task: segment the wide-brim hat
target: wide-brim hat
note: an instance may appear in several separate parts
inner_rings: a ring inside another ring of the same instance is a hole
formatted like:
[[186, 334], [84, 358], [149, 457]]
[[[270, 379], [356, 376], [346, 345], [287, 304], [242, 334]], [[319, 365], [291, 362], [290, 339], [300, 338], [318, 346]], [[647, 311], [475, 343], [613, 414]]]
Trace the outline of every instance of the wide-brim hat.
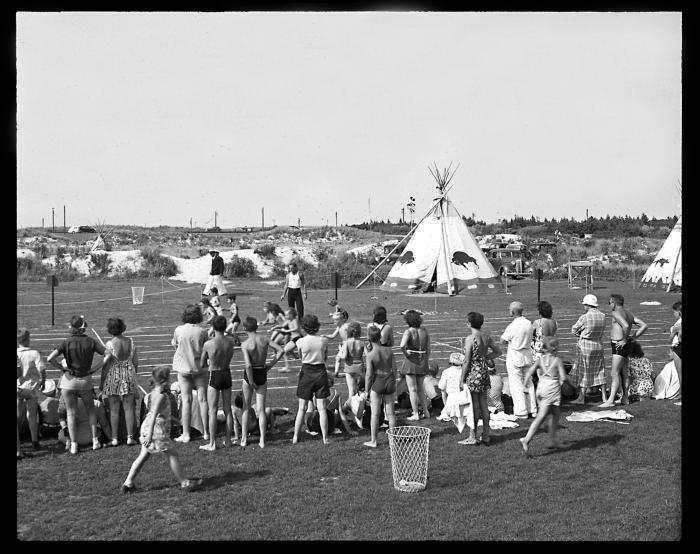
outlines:
[[209, 250], [210, 255], [212, 253], [220, 253], [220, 251], [216, 249], [213, 248]]
[[54, 380], [52, 379], [46, 379], [44, 385], [42, 389], [42, 393], [45, 395], [48, 395], [53, 393], [56, 392], [56, 384]]
[[598, 307], [598, 301], [596, 296], [592, 294], [588, 294], [583, 297], [582, 304], [587, 305], [593, 307]]
[[450, 364], [455, 365], [461, 365], [464, 363], [465, 359], [465, 355], [461, 353], [455, 352], [454, 352], [450, 354], [449, 360]]

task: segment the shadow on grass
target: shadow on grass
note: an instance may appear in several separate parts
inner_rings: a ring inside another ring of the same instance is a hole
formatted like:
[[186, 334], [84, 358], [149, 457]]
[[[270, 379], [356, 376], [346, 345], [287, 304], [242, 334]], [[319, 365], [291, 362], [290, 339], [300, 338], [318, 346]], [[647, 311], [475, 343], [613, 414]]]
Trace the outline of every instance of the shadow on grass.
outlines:
[[594, 448], [603, 445], [612, 445], [617, 443], [625, 436], [620, 434], [612, 434], [592, 437], [564, 443], [562, 447], [549, 449], [545, 452], [538, 454], [532, 456], [535, 457], [541, 457], [558, 453], [578, 450], [586, 448]]
[[[197, 491], [204, 491], [216, 489], [223, 486], [245, 481], [251, 479], [263, 477], [271, 474], [271, 470], [260, 470], [256, 471], [230, 471], [216, 476], [203, 478], [202, 483]], [[159, 490], [170, 489], [177, 485], [170, 483], [152, 487], [141, 490], [155, 491]], [[196, 478], [195, 476], [190, 478]]]

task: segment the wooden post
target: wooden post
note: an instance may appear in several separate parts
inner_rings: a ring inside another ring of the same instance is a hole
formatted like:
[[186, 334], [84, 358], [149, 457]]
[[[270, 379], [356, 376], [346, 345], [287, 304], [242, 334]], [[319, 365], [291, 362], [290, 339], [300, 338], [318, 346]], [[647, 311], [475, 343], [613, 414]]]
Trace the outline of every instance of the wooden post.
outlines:
[[538, 287], [537, 285], [537, 298], [538, 304], [540, 301], [540, 287], [542, 275], [542, 269], [537, 268], [536, 272], [537, 270]]
[[335, 294], [335, 299], [337, 302], [338, 298], [338, 290], [340, 278], [338, 271], [334, 272]]
[[64, 231], [66, 231], [66, 207], [64, 204], [63, 209], [63, 223]]

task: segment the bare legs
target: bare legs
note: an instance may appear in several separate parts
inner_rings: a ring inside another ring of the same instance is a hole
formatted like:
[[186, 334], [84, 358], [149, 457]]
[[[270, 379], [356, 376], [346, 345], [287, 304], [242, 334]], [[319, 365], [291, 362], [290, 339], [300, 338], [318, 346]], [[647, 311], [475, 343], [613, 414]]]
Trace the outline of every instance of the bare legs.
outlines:
[[409, 396], [413, 413], [410, 419], [418, 419], [419, 415], [419, 407], [422, 406], [424, 413], [424, 417], [429, 420], [430, 416], [430, 413], [428, 409], [428, 404], [423, 385], [424, 375], [417, 375], [407, 374], [405, 377], [409, 392]]
[[610, 393], [606, 401], [605, 401], [598, 407], [610, 407], [614, 406], [615, 398], [619, 388], [622, 395], [622, 404], [628, 404], [627, 391], [628, 384], [627, 373], [627, 358], [613, 353], [612, 358], [612, 367], [611, 372], [612, 380]]
[[558, 447], [557, 432], [559, 422], [560, 410], [559, 406], [551, 405], [544, 405], [539, 408], [538, 412], [529, 429], [525, 437], [519, 439], [521, 443], [524, 452], [528, 458], [531, 454], [528, 449], [528, 445], [544, 420], [550, 415], [549, 428], [549, 447]]
[[388, 395], [381, 395], [373, 390], [371, 392], [371, 408], [372, 412], [371, 423], [371, 440], [363, 443], [366, 446], [375, 448], [377, 445], [377, 439], [382, 399], [384, 402], [385, 414], [389, 422], [389, 428], [394, 429], [396, 422], [394, 410], [394, 394]]
[[359, 389], [358, 378], [357, 374], [345, 373], [345, 377], [348, 390], [349, 397], [351, 397], [358, 393]]
[[[123, 485], [131, 489], [134, 485], [134, 480], [143, 467], [150, 454], [146, 448], [142, 445], [140, 454], [133, 463]], [[164, 452], [169, 459], [169, 464], [175, 476], [183, 487], [188, 482], [176, 451], [174, 450], [168, 450]]]
[[488, 409], [488, 391], [483, 391], [483, 392], [471, 394], [472, 400], [472, 406], [474, 421], [474, 429], [470, 429], [470, 437], [473, 435], [475, 437], [479, 419], [482, 419], [483, 424], [482, 429], [482, 441], [487, 445], [490, 441], [490, 429], [489, 425], [490, 421], [490, 413]]
[[[327, 435], [328, 433], [328, 418], [326, 410], [326, 398], [318, 398], [316, 400], [319, 413], [319, 421], [324, 445], [329, 443]], [[295, 421], [294, 434], [291, 442], [295, 445], [298, 441], [299, 435], [305, 416], [307, 409], [307, 404], [309, 401], [299, 398], [298, 410]]]
[[191, 424], [192, 396], [193, 383], [189, 378], [178, 373], [178, 380], [180, 387], [182, 435], [176, 439], [180, 442], [186, 443], [190, 441]]
[[62, 393], [66, 407], [68, 428], [71, 440], [71, 453], [76, 455], [78, 447], [76, 440], [78, 436], [76, 420], [76, 415], [78, 407], [78, 397], [82, 398], [87, 413], [93, 440], [93, 448], [99, 448], [99, 441], [97, 431], [97, 416], [94, 404], [94, 394], [92, 390], [81, 391], [77, 391], [62, 389]]
[[125, 421], [127, 429], [128, 441], [129, 437], [133, 441], [135, 425], [134, 400], [134, 394], [128, 394], [122, 396], [110, 395], [108, 400], [110, 409], [110, 425], [112, 437], [112, 444], [117, 445], [119, 426], [120, 404], [124, 406]]
[[200, 411], [200, 415], [204, 429], [204, 438], [209, 440], [209, 434], [207, 431], [208, 411], [207, 392], [207, 376], [204, 372], [194, 377], [178, 373], [178, 381], [181, 390], [182, 412], [182, 435], [176, 439], [179, 442], [188, 443], [191, 439], [192, 395], [193, 389], [195, 386]]
[[229, 388], [220, 391], [212, 387], [208, 387], [207, 392], [208, 417], [209, 440], [208, 444], [200, 446], [200, 449], [213, 452], [216, 448], [216, 436], [218, 425], [217, 412], [218, 414], [218, 407], [219, 393], [221, 393], [222, 408], [225, 415], [226, 431], [224, 447], [231, 447], [231, 437], [233, 426], [233, 418], [231, 406], [231, 389]]

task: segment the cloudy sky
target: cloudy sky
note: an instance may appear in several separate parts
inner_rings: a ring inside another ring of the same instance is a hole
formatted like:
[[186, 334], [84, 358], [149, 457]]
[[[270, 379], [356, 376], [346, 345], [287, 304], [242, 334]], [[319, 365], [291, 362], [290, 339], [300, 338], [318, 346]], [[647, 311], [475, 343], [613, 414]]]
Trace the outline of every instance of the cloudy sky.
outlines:
[[266, 225], [335, 223], [356, 223], [370, 218], [398, 220], [411, 195], [416, 198], [416, 218], [427, 210], [436, 191], [428, 166], [459, 166], [449, 195], [461, 213], [492, 222], [517, 215], [553, 218], [616, 215], [668, 216], [679, 213], [676, 188], [681, 176], [681, 13], [444, 13], [372, 11], [339, 13], [287, 12], [176, 13], [98, 12], [17, 13], [17, 226], [50, 226], [52, 207], [61, 226], [65, 204], [68, 225], [96, 223], [147, 225], [213, 225], [215, 210], [219, 226], [260, 225], [263, 206]]

